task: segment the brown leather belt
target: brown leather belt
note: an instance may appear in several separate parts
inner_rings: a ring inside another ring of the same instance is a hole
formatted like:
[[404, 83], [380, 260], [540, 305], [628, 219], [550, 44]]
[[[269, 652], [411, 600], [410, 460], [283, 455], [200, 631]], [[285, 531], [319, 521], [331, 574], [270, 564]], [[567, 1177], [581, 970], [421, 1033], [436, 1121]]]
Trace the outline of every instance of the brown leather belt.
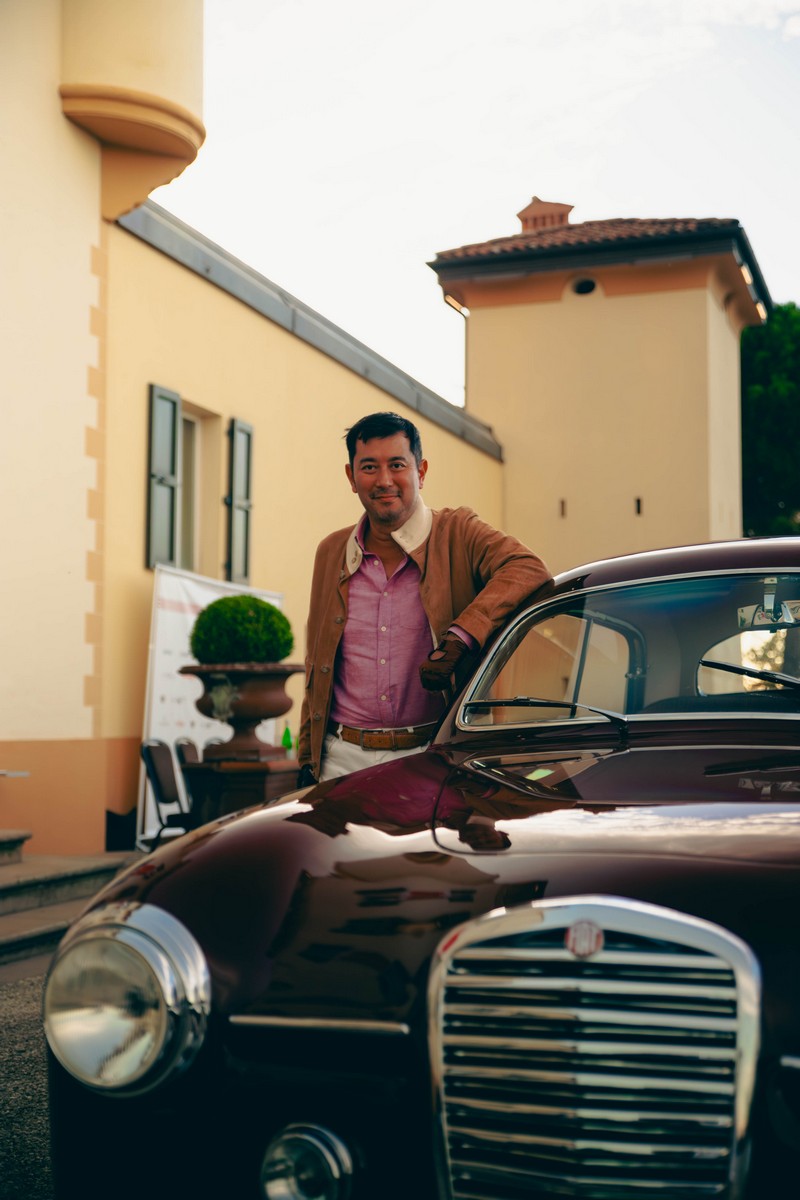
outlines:
[[327, 732], [346, 742], [357, 745], [366, 750], [401, 750], [417, 748], [426, 744], [430, 741], [437, 723], [408, 728], [377, 730], [363, 730], [339, 724], [332, 720], [328, 722]]

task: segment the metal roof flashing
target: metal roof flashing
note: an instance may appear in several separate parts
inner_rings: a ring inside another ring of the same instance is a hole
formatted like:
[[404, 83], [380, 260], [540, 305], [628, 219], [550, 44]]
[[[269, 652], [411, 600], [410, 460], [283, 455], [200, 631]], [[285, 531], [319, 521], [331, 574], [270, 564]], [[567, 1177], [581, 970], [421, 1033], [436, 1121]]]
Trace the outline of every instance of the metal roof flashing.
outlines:
[[150, 200], [119, 218], [117, 225], [233, 297], [403, 403], [409, 408], [495, 459], [502, 461], [503, 451], [491, 428], [426, 387], [244, 263]]

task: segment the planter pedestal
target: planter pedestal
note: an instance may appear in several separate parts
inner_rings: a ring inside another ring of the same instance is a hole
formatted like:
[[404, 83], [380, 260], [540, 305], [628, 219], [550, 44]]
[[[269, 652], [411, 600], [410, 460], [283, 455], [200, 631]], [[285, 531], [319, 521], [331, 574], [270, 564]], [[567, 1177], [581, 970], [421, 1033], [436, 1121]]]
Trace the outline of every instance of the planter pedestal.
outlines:
[[273, 800], [295, 789], [299, 763], [294, 758], [277, 757], [266, 760], [248, 761], [215, 760], [184, 764], [181, 768], [187, 789], [192, 798], [192, 826], [196, 827], [231, 813]]

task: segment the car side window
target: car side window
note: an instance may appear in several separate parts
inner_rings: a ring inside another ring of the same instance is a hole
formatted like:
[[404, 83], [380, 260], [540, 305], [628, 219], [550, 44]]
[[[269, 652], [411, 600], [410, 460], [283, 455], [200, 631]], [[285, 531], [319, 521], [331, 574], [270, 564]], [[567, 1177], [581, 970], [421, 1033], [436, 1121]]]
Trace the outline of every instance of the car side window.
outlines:
[[[577, 702], [618, 711], [624, 711], [628, 678], [631, 667], [631, 648], [627, 638], [620, 630], [587, 615], [559, 612], [548, 616], [528, 627], [499, 667], [483, 680], [475, 699], [499, 700], [525, 696], [565, 703]], [[469, 721], [474, 724], [519, 723], [522, 715], [519, 709], [499, 707], [472, 714]], [[555, 707], [525, 709], [524, 722], [586, 717], [586, 712]]]

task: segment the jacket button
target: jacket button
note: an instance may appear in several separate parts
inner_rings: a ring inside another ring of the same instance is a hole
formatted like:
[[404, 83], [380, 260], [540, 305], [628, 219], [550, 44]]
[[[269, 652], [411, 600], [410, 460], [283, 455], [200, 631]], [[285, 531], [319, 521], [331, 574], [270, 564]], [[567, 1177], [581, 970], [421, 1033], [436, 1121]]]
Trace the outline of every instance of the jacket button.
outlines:
[[317, 721], [321, 720], [321, 713], [317, 712], [316, 711], [313, 715], [313, 721]]
[[340, 624], [344, 623], [344, 618], [341, 616], [337, 616], [335, 619], [335, 623]]
[[325, 665], [321, 667], [321, 672], [323, 673], [327, 673], [330, 671], [330, 667], [326, 665]]

